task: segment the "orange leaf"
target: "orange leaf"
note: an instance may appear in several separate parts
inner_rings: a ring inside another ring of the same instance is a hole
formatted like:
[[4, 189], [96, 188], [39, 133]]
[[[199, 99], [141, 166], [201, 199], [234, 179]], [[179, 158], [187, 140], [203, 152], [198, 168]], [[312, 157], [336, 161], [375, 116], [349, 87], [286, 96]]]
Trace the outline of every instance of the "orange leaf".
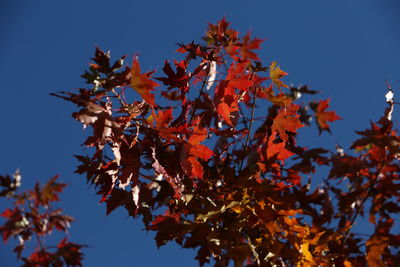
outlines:
[[222, 102], [218, 104], [217, 109], [218, 114], [230, 125], [233, 126], [233, 124], [230, 118], [231, 118], [230, 113], [236, 111], [237, 109], [238, 108], [233, 108], [229, 106], [229, 105], [224, 102]]
[[207, 133], [208, 133], [206, 129], [202, 127], [201, 126], [199, 122], [200, 122], [200, 119], [195, 122], [194, 130], [193, 128], [193, 133], [189, 138], [188, 142], [193, 145], [197, 145], [199, 144], [207, 138]]
[[286, 108], [280, 109], [277, 116], [275, 118], [273, 122], [272, 129], [272, 131], [278, 131], [281, 139], [286, 142], [288, 140], [288, 136], [285, 131], [289, 132], [296, 133], [299, 128], [303, 127], [299, 120], [300, 115], [296, 113], [300, 106], [292, 104]]
[[269, 159], [276, 155], [278, 160], [284, 161], [286, 159], [295, 154], [285, 148], [285, 142], [277, 143], [279, 144], [274, 143], [274, 142], [277, 132], [273, 132], [269, 139], [267, 149], [267, 158]]
[[155, 117], [156, 127], [160, 129], [162, 128], [166, 128], [172, 119], [173, 119], [172, 114], [172, 109], [167, 109], [169, 110], [161, 110], [155, 115], [152, 116]]
[[288, 86], [283, 83], [280, 79], [285, 76], [289, 74], [279, 68], [279, 66], [277, 66], [277, 62], [275, 61], [270, 64], [270, 77], [272, 81], [276, 84], [276, 86], [280, 87], [282, 86], [287, 88]]
[[381, 258], [384, 251], [387, 247], [388, 247], [389, 243], [388, 237], [382, 236], [374, 235], [366, 242], [367, 252], [367, 258], [368, 266], [385, 266]]
[[286, 107], [290, 105], [292, 101], [292, 99], [284, 94], [285, 93], [279, 93], [278, 95], [268, 94], [266, 96], [267, 99], [272, 103], [277, 106], [282, 107]]
[[131, 72], [131, 85], [142, 97], [147, 103], [153, 106], [155, 105], [154, 100], [154, 95], [150, 92], [155, 90], [153, 88], [160, 85], [150, 79], [151, 73], [151, 72], [141, 74], [141, 71], [139, 63], [137, 58], [135, 58], [132, 65]]
[[[313, 266], [315, 266], [315, 261], [314, 263], [313, 257], [310, 251], [309, 250], [309, 243], [307, 242], [302, 244], [301, 243], [300, 250], [302, 255], [305, 259], [305, 261]], [[306, 265], [302, 260], [302, 264], [298, 265], [299, 266], [308, 266], [310, 265]]]

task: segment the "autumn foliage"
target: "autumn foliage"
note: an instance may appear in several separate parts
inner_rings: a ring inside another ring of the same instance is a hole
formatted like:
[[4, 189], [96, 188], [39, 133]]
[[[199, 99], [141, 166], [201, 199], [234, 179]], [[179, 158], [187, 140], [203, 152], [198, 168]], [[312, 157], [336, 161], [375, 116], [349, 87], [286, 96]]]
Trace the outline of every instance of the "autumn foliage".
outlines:
[[[197, 249], [196, 258], [201, 266], [212, 261], [217, 266], [227, 266], [231, 261], [236, 266], [392, 266], [400, 264], [399, 253], [400, 234], [394, 232], [394, 215], [399, 213], [400, 188], [399, 173], [400, 138], [391, 120], [394, 103], [392, 99], [387, 101], [388, 107], [378, 122], [373, 122], [367, 130], [358, 131], [359, 137], [352, 145], [349, 154], [340, 148], [333, 151], [319, 147], [302, 147], [297, 144], [298, 133], [315, 121], [319, 133], [330, 132], [330, 123], [341, 118], [329, 108], [329, 100], [302, 100], [318, 93], [306, 86], [294, 87], [286, 85], [283, 78], [288, 75], [275, 61], [265, 65], [256, 53], [263, 41], [248, 34], [242, 37], [223, 19], [216, 24], [210, 24], [201, 43], [178, 44], [179, 60], [165, 61], [162, 74], [144, 70], [137, 55], [131, 64], [125, 65], [123, 57], [112, 63], [109, 53], [97, 48], [89, 69], [82, 76], [89, 86], [69, 92], [61, 92], [54, 95], [74, 104], [79, 108], [71, 116], [93, 131], [83, 144], [94, 149], [92, 154], [75, 156], [80, 163], [75, 172], [86, 175], [87, 182], [95, 186], [101, 202], [105, 202], [107, 215], [121, 206], [134, 218], [141, 218], [147, 230], [154, 231], [157, 247], [173, 241], [185, 248]], [[375, 228], [372, 233], [357, 233], [353, 227], [361, 219]]]
[[[47, 236], [53, 233], [54, 230], [66, 233], [71, 223], [74, 219], [70, 216], [62, 214], [62, 209], [52, 207], [54, 203], [59, 201], [59, 195], [63, 190], [66, 185], [57, 181], [58, 175], [51, 178], [45, 185], [41, 186], [37, 182], [32, 190], [19, 193], [18, 190], [21, 184], [21, 175], [18, 170], [14, 175], [0, 176], [0, 196], [10, 198], [14, 201], [12, 210], [8, 208], [0, 214], [5, 220], [4, 225], [0, 226], [0, 231], [3, 241], [7, 242], [10, 238], [14, 238], [18, 239], [18, 244], [14, 249], [18, 259], [22, 261], [22, 266], [27, 267], [52, 266], [56, 267], [63, 266], [82, 266], [83, 255], [81, 249], [86, 246], [73, 243], [68, 241], [67, 235], [60, 240], [58, 244], [50, 245], [46, 243]], [[27, 247], [26, 244], [32, 241], [33, 239], [36, 244], [34, 251], [29, 248], [25, 251]]]

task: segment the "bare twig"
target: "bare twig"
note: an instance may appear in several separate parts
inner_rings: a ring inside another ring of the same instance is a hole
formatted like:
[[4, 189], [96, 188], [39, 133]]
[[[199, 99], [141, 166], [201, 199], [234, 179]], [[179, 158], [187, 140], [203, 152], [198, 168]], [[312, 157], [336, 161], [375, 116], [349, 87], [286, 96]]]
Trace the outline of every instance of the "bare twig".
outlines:
[[254, 93], [253, 97], [253, 101], [251, 109], [251, 115], [250, 122], [246, 139], [243, 152], [243, 155], [239, 170], [239, 174], [241, 172], [246, 154], [249, 141], [252, 128], [254, 115], [255, 111], [256, 100], [257, 90], [258, 92], [258, 87], [256, 87]]

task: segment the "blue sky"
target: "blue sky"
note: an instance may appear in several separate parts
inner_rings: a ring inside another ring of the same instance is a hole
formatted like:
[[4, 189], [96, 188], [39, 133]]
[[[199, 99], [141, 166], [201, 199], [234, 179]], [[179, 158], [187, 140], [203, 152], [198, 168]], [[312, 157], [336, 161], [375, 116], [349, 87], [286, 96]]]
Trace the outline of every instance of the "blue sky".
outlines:
[[[177, 57], [175, 42], [187, 42], [200, 39], [208, 22], [215, 22], [224, 16], [243, 34], [251, 30], [254, 36], [266, 39], [259, 54], [265, 63], [277, 60], [290, 75], [284, 80], [288, 83], [309, 85], [312, 89], [322, 91], [321, 98], [331, 98], [331, 106], [344, 119], [333, 124], [333, 136], [324, 135], [318, 140], [316, 130], [304, 137], [304, 142], [316, 145], [329, 141], [338, 142], [347, 148], [355, 137], [354, 130], [366, 129], [371, 119], [376, 119], [383, 113], [386, 78], [400, 97], [400, 61], [400, 3], [396, 0], [347, 0], [325, 1], [318, 0], [256, 1], [209, 1], [109, 1], [101, 0], [73, 1], [12, 1], [2, 0], [0, 4], [0, 74], [2, 101], [0, 106], [1, 136], [0, 174], [13, 173], [17, 167], [21, 170], [25, 188], [33, 185], [36, 180], [43, 181], [58, 173], [69, 186], [63, 195], [62, 206], [66, 212], [77, 219], [70, 231], [71, 241], [91, 245], [85, 252], [84, 266], [194, 266], [194, 251], [178, 249], [176, 245], [169, 245], [158, 250], [153, 240], [153, 234], [144, 232], [140, 221], [132, 222], [121, 208], [106, 218], [104, 206], [99, 205], [93, 189], [85, 185], [85, 178], [72, 173], [77, 163], [71, 155], [86, 153], [80, 145], [85, 139], [81, 125], [71, 118], [72, 105], [50, 96], [48, 93], [85, 86], [80, 77], [94, 52], [95, 44], [117, 57], [126, 54], [130, 57], [138, 52], [144, 70], [161, 70], [165, 59]], [[17, 266], [10, 242], [7, 246], [0, 244], [0, 266]], [[393, 117], [397, 129], [400, 113], [396, 109]]]

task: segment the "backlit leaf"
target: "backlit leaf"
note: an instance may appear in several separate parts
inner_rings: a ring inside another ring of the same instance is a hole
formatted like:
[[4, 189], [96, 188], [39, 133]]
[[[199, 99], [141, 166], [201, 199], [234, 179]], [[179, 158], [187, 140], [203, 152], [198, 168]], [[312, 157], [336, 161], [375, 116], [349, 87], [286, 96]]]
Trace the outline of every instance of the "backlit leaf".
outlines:
[[326, 111], [326, 110], [329, 106], [329, 99], [325, 99], [327, 100], [321, 100], [318, 105], [316, 109], [316, 117], [318, 126], [320, 130], [320, 132], [324, 130], [330, 132], [330, 128], [327, 122], [331, 122], [342, 119], [338, 116], [335, 111]]
[[288, 140], [288, 136], [286, 132], [296, 133], [299, 128], [303, 127], [299, 120], [300, 115], [296, 113], [299, 108], [299, 106], [293, 104], [289, 106], [285, 108], [280, 109], [277, 116], [275, 118], [273, 122], [272, 129], [272, 131], [276, 131], [278, 132], [281, 139], [286, 142]]
[[280, 67], [278, 66], [276, 61], [275, 61], [270, 64], [270, 77], [271, 79], [275, 84], [278, 88], [283, 87], [289, 87], [283, 83], [280, 79], [287, 75], [288, 75], [288, 73], [280, 69]]
[[155, 107], [154, 96], [151, 92], [154, 91], [154, 87], [156, 87], [160, 85], [150, 79], [151, 75], [151, 72], [145, 73], [141, 73], [141, 70], [139, 62], [137, 57], [136, 56], [132, 64], [131, 71], [131, 85], [142, 97], [147, 103]]

